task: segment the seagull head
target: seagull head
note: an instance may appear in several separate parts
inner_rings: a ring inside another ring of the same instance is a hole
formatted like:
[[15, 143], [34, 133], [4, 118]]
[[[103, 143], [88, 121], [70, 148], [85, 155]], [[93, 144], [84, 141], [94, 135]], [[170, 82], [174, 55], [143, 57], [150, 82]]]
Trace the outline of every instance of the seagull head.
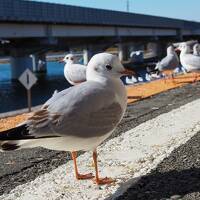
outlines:
[[175, 52], [174, 47], [175, 46], [171, 45], [167, 48], [167, 54], [174, 54]]
[[200, 50], [200, 44], [199, 43], [195, 43], [197, 44], [194, 44], [193, 49], [193, 51], [195, 51], [199, 52]]
[[67, 54], [64, 58], [59, 61], [60, 62], [65, 62], [65, 63], [69, 62], [73, 62], [74, 60], [74, 55], [72, 54]]
[[178, 50], [184, 53], [190, 53], [190, 46], [185, 42], [182, 43], [175, 49]]
[[97, 77], [110, 78], [120, 78], [121, 76], [128, 75], [134, 75], [134, 72], [130, 70], [124, 68], [119, 59], [116, 55], [113, 55], [109, 53], [99, 53], [95, 55], [94, 55], [89, 62], [87, 68], [87, 80], [93, 80]]

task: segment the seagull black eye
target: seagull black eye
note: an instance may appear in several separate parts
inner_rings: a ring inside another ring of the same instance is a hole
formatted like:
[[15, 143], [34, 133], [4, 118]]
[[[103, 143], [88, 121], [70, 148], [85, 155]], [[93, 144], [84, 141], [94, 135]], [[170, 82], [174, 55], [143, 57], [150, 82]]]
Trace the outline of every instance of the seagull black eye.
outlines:
[[110, 65], [106, 65], [106, 69], [110, 71], [111, 69], [112, 71], [112, 66]]
[[69, 57], [66, 57], [66, 59], [69, 59]]

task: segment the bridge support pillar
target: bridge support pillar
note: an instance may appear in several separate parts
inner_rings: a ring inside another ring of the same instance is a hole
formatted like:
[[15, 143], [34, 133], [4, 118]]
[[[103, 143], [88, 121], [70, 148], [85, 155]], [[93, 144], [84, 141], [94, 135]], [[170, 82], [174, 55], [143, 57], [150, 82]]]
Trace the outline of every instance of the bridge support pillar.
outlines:
[[11, 79], [14, 80], [18, 79], [23, 72], [24, 72], [26, 68], [28, 68], [32, 70], [32, 58], [29, 56], [16, 56], [18, 57], [11, 56], [10, 60], [11, 64]]
[[167, 50], [168, 44], [165, 42], [160, 42], [158, 46], [159, 51], [158, 55], [159, 57], [163, 57], [166, 56], [167, 52]]
[[155, 56], [156, 56], [160, 58], [166, 55], [167, 43], [165, 42], [158, 41], [156, 42], [151, 42], [147, 44], [147, 49], [152, 51], [154, 57]]
[[131, 43], [129, 46], [131, 47], [129, 49], [130, 53], [134, 51], [143, 51], [144, 49], [144, 44], [142, 43]]
[[92, 56], [98, 53], [102, 52], [101, 48], [95, 47], [95, 46], [92, 48], [87, 48], [83, 49], [83, 64], [86, 65], [87, 65]]
[[120, 61], [124, 61], [128, 59], [129, 58], [128, 54], [128, 50], [127, 46], [126, 46], [122, 44], [118, 44], [118, 56]]
[[84, 48], [86, 49], [83, 49], [83, 64], [86, 65], [87, 65], [89, 61], [93, 54], [92, 53], [88, 48]]
[[163, 51], [163, 47], [161, 43], [159, 42], [150, 42], [149, 44], [148, 42], [147, 49], [151, 51], [152, 51], [152, 55], [154, 56], [158, 56], [158, 57], [162, 56]]
[[46, 75], [47, 69], [46, 58], [45, 54], [33, 54], [35, 55], [31, 55], [32, 59], [33, 72], [40, 78], [42, 76]]

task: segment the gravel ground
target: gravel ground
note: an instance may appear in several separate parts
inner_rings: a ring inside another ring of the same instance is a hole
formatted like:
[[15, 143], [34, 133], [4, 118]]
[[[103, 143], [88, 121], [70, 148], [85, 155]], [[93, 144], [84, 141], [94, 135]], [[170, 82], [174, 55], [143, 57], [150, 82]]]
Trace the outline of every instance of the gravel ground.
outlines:
[[[69, 155], [65, 152], [58, 152], [46, 150], [39, 148], [31, 149], [31, 150], [2, 153], [0, 155], [1, 162], [0, 171], [0, 194], [7, 193], [12, 189], [18, 185], [20, 185], [36, 178], [40, 174], [48, 172], [60, 165], [64, 163], [69, 159]], [[119, 134], [137, 126], [138, 125], [163, 113], [167, 112], [180, 106], [199, 98], [200, 96], [200, 83], [193, 85], [189, 85], [169, 91], [135, 103], [133, 105], [129, 106], [125, 117], [122, 122], [112, 136], [120, 135]]]
[[178, 199], [185, 200], [199, 200], [200, 198], [200, 145], [200, 132], [199, 132], [194, 136], [185, 144], [173, 151], [169, 157], [165, 159], [158, 165], [156, 169], [149, 174], [141, 178], [138, 182], [134, 184], [121, 196], [116, 200], [131, 200], [135, 199], [142, 200], [165, 200], [169, 199], [174, 200]]

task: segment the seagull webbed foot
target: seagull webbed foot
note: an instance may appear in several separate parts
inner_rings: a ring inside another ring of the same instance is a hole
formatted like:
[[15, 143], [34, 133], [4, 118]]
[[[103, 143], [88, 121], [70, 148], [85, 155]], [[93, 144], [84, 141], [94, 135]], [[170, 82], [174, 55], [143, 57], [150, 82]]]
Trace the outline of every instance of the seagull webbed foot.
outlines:
[[92, 173], [87, 173], [89, 174], [77, 174], [76, 177], [78, 180], [83, 180], [95, 178], [94, 177]]
[[96, 179], [98, 178], [93, 179], [94, 182], [99, 185], [110, 184], [114, 183], [116, 180], [113, 179], [108, 177], [104, 177], [106, 178], [100, 178]]

